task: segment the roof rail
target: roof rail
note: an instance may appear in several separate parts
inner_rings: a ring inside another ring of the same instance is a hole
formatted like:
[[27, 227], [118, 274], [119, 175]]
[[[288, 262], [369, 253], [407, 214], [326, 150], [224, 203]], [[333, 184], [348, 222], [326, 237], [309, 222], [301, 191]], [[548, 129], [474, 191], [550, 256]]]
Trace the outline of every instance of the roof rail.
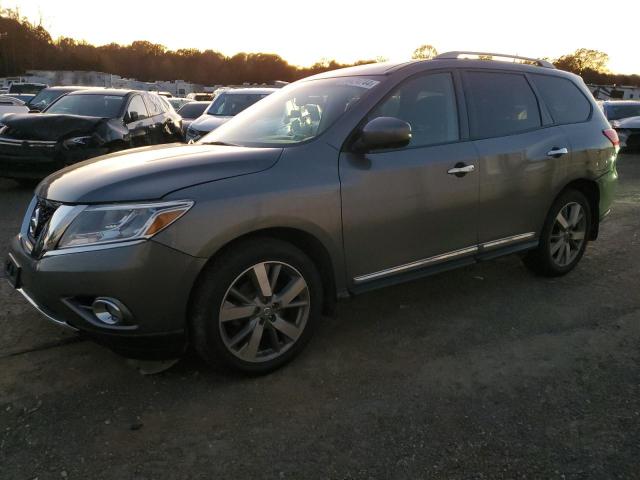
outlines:
[[557, 68], [552, 63], [545, 60], [538, 59], [514, 55], [506, 54], [482, 52], [466, 51], [452, 51], [440, 54], [433, 58], [438, 59], [456, 59], [463, 55], [468, 55], [488, 57], [509, 58], [523, 60], [530, 62], [532, 62], [541, 67], [548, 68]]

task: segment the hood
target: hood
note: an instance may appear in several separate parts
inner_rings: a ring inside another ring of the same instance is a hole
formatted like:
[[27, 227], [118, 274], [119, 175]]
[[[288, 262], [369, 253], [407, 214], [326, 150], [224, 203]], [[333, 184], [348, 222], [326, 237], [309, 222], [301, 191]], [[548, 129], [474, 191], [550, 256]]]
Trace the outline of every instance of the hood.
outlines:
[[213, 116], [208, 114], [204, 114], [195, 120], [191, 122], [191, 127], [199, 131], [204, 132], [209, 132], [217, 128], [228, 121], [234, 117], [220, 116]]
[[116, 119], [110, 119], [75, 115], [30, 113], [19, 114], [6, 114], [2, 119], [2, 123], [8, 127], [2, 134], [16, 139], [33, 140], [56, 141], [74, 136], [92, 134], [97, 133], [105, 142], [125, 135], [128, 131], [122, 122]]
[[38, 185], [36, 192], [38, 196], [65, 203], [96, 203], [152, 200], [159, 199], [170, 192], [194, 185], [257, 172], [268, 169], [275, 164], [282, 152], [282, 148], [249, 148], [228, 146], [171, 144], [129, 150], [91, 159], [66, 168], [49, 176]]

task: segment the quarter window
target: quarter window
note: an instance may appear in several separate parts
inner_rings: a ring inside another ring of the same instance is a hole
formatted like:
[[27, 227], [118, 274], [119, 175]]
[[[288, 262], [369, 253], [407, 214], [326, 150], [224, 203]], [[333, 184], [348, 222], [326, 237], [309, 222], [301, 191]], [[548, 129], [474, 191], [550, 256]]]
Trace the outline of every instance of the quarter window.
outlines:
[[546, 75], [533, 74], [531, 77], [544, 102], [548, 108], [555, 123], [562, 124], [583, 122], [587, 120], [591, 112], [591, 104], [574, 83], [567, 79], [563, 78]]
[[533, 129], [541, 126], [540, 110], [535, 96], [529, 84], [524, 76], [517, 74], [486, 72], [466, 72], [466, 92], [470, 120], [471, 134], [473, 138], [485, 138], [509, 135]]
[[458, 141], [459, 135], [457, 109], [452, 77], [450, 73], [440, 73], [427, 75], [413, 78], [403, 83], [381, 104], [377, 106], [369, 116], [369, 120], [379, 117], [394, 117], [405, 121], [411, 125], [412, 139], [408, 148]]

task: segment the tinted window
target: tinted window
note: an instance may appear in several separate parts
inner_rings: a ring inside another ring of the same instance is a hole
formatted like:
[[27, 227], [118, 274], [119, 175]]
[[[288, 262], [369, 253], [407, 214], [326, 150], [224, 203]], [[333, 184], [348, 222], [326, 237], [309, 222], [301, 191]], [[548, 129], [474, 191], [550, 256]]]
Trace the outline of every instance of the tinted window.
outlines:
[[81, 94], [75, 95], [67, 95], [62, 97], [49, 107], [46, 112], [52, 114], [69, 114], [107, 118], [115, 118], [119, 116], [122, 109], [123, 101], [124, 97], [115, 95]]
[[231, 94], [223, 93], [218, 95], [207, 112], [208, 114], [218, 116], [234, 116], [241, 112], [261, 99], [267, 96], [267, 94]]
[[607, 104], [605, 112], [608, 120], [617, 120], [630, 117], [640, 116], [640, 103], [636, 104], [623, 104], [619, 105]]
[[178, 110], [178, 114], [185, 118], [189, 119], [196, 118], [203, 114], [209, 103], [199, 103], [193, 102], [184, 105]]
[[44, 89], [37, 94], [30, 102], [30, 106], [42, 110], [52, 103], [58, 98], [69, 92]]
[[555, 123], [575, 123], [587, 120], [591, 112], [591, 106], [589, 102], [586, 98], [580, 91], [577, 86], [567, 79], [543, 75], [532, 75], [533, 80], [544, 102], [548, 108]]
[[482, 138], [508, 135], [536, 128], [541, 126], [540, 112], [535, 95], [524, 76], [516, 74], [485, 72], [466, 72], [466, 94], [470, 119], [471, 133], [474, 138]]
[[369, 115], [369, 119], [384, 116], [398, 118], [407, 122], [411, 125], [412, 137], [409, 147], [413, 147], [450, 142], [458, 140], [458, 123], [456, 102], [452, 78], [449, 72], [418, 77], [409, 80], [400, 86], [380, 105]]
[[151, 116], [159, 115], [165, 111], [165, 109], [162, 104], [162, 101], [158, 95], [154, 94], [150, 94], [146, 96], [148, 109]]
[[127, 114], [128, 118], [131, 118], [131, 113], [136, 112], [138, 115], [138, 120], [143, 119], [149, 117], [144, 103], [140, 95], [135, 95], [131, 100], [127, 110]]

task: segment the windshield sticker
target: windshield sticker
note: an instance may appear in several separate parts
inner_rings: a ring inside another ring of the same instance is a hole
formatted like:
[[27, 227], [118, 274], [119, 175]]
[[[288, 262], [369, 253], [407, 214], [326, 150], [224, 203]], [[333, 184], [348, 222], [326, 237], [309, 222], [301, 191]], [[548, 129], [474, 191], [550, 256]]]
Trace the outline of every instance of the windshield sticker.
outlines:
[[367, 89], [371, 89], [381, 82], [372, 79], [360, 78], [347, 78], [338, 82], [344, 85], [358, 87]]

